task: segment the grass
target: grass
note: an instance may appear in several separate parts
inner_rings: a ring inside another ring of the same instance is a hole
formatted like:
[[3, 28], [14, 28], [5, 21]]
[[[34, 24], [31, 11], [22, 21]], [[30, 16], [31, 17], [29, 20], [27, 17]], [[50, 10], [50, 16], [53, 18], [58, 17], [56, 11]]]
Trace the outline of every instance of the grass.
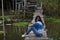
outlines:
[[58, 18], [47, 16], [45, 20], [50, 23], [60, 23], [60, 19]]
[[2, 20], [0, 20], [0, 23], [2, 23]]
[[3, 34], [4, 32], [5, 31], [0, 31], [0, 34]]
[[17, 23], [13, 23], [13, 25], [20, 27], [24, 27], [28, 25], [28, 22], [19, 22]]
[[[15, 16], [13, 15], [6, 15], [8, 16], [4, 16], [4, 18], [9, 19]], [[2, 19], [2, 16], [0, 16], [0, 19]]]

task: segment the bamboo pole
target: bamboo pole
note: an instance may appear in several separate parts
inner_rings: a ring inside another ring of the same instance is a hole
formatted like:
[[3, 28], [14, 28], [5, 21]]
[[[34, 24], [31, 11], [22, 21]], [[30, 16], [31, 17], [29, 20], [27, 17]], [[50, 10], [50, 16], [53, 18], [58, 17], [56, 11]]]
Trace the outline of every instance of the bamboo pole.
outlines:
[[25, 14], [26, 4], [26, 0], [24, 0], [24, 17], [25, 19]]
[[6, 37], [5, 32], [4, 20], [4, 11], [3, 4], [3, 0], [1, 0], [2, 2], [2, 13], [3, 25], [4, 36], [4, 40], [5, 40], [5, 35]]

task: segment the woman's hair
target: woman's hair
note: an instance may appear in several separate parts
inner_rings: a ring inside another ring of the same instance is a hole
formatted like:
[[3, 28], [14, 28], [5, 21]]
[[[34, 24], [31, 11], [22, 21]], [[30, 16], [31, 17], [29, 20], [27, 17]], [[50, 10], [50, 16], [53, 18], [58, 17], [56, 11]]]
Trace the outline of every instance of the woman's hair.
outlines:
[[37, 18], [39, 18], [38, 21], [42, 22], [43, 26], [44, 24], [42, 21], [40, 16], [36, 16], [35, 21], [36, 22], [37, 22]]

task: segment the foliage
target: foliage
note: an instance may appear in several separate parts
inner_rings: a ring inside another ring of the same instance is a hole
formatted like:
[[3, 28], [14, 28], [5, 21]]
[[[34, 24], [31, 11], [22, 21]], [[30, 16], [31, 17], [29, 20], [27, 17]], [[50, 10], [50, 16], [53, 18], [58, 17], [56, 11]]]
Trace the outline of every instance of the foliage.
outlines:
[[20, 27], [24, 27], [28, 25], [28, 22], [20, 22], [18, 23], [13, 23], [13, 25]]
[[37, 0], [37, 2], [40, 6], [41, 1], [42, 1], [44, 12], [45, 15], [54, 16], [60, 16], [60, 10], [59, 12], [60, 8], [59, 7], [60, 5], [58, 1], [60, 0]]
[[[60, 35], [60, 18], [49, 16], [48, 15], [45, 19], [46, 27], [48, 29], [47, 34], [48, 32], [48, 37], [52, 37], [52, 38], [59, 39]], [[58, 37], [59, 38], [57, 38], [57, 37]]]
[[[58, 37], [59, 36], [60, 37], [60, 31], [59, 30], [60, 30], [60, 18], [56, 18], [56, 16], [59, 16], [60, 17], [60, 0], [37, 0], [37, 5], [40, 6], [41, 1], [42, 1], [42, 4], [43, 4], [43, 10], [45, 11], [43, 12], [45, 15], [49, 15], [45, 18], [46, 26], [47, 26], [46, 28], [49, 30], [47, 32], [48, 33], [48, 36], [51, 36], [51, 37], [56, 37], [56, 36]], [[13, 23], [14, 26], [19, 26], [19, 27], [22, 27], [22, 26], [24, 27], [28, 25], [28, 22], [18, 22], [18, 23]], [[11, 40], [12, 37], [12, 40], [14, 40], [14, 39], [17, 40], [17, 39], [19, 36], [17, 36], [15, 35], [15, 33], [6, 36], [9, 37], [8, 40], [10, 39]], [[13, 16], [9, 16], [9, 15], [8, 16], [5, 16], [6, 19], [9, 19], [12, 18]], [[3, 34], [3, 31], [0, 31], [0, 34]], [[2, 16], [0, 16], [0, 18], [2, 18]], [[56, 38], [55, 40], [57, 40]], [[8, 4], [7, 5], [9, 6]], [[55, 16], [55, 17], [52, 17]], [[12, 30], [10, 29], [10, 30]], [[29, 15], [28, 15], [29, 16]], [[19, 16], [18, 16], [19, 17]], [[29, 18], [29, 17], [28, 17]], [[15, 30], [14, 30], [15, 31]], [[20, 35], [21, 35], [21, 34]], [[16, 37], [15, 36], [16, 36]], [[16, 39], [15, 38], [16, 38]]]
[[[8, 15], [3, 17], [6, 19], [9, 19], [14, 17], [14, 15]], [[2, 16], [0, 16], [0, 19], [2, 19]]]
[[4, 32], [5, 31], [0, 31], [0, 34], [3, 34]]
[[60, 19], [55, 17], [50, 16], [46, 16], [46, 19], [45, 20], [49, 23], [60, 23]]

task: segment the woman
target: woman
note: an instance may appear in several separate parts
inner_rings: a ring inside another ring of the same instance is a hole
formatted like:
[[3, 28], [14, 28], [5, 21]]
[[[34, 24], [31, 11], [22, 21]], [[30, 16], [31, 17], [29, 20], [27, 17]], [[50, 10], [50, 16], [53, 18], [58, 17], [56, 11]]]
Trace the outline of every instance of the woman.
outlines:
[[25, 32], [27, 33], [21, 36], [23, 36], [28, 35], [32, 30], [36, 36], [39, 37], [43, 36], [44, 27], [42, 26], [44, 25], [42, 21], [40, 16], [37, 16], [35, 19], [35, 23], [30, 27], [32, 28], [29, 28], [27, 32]]

